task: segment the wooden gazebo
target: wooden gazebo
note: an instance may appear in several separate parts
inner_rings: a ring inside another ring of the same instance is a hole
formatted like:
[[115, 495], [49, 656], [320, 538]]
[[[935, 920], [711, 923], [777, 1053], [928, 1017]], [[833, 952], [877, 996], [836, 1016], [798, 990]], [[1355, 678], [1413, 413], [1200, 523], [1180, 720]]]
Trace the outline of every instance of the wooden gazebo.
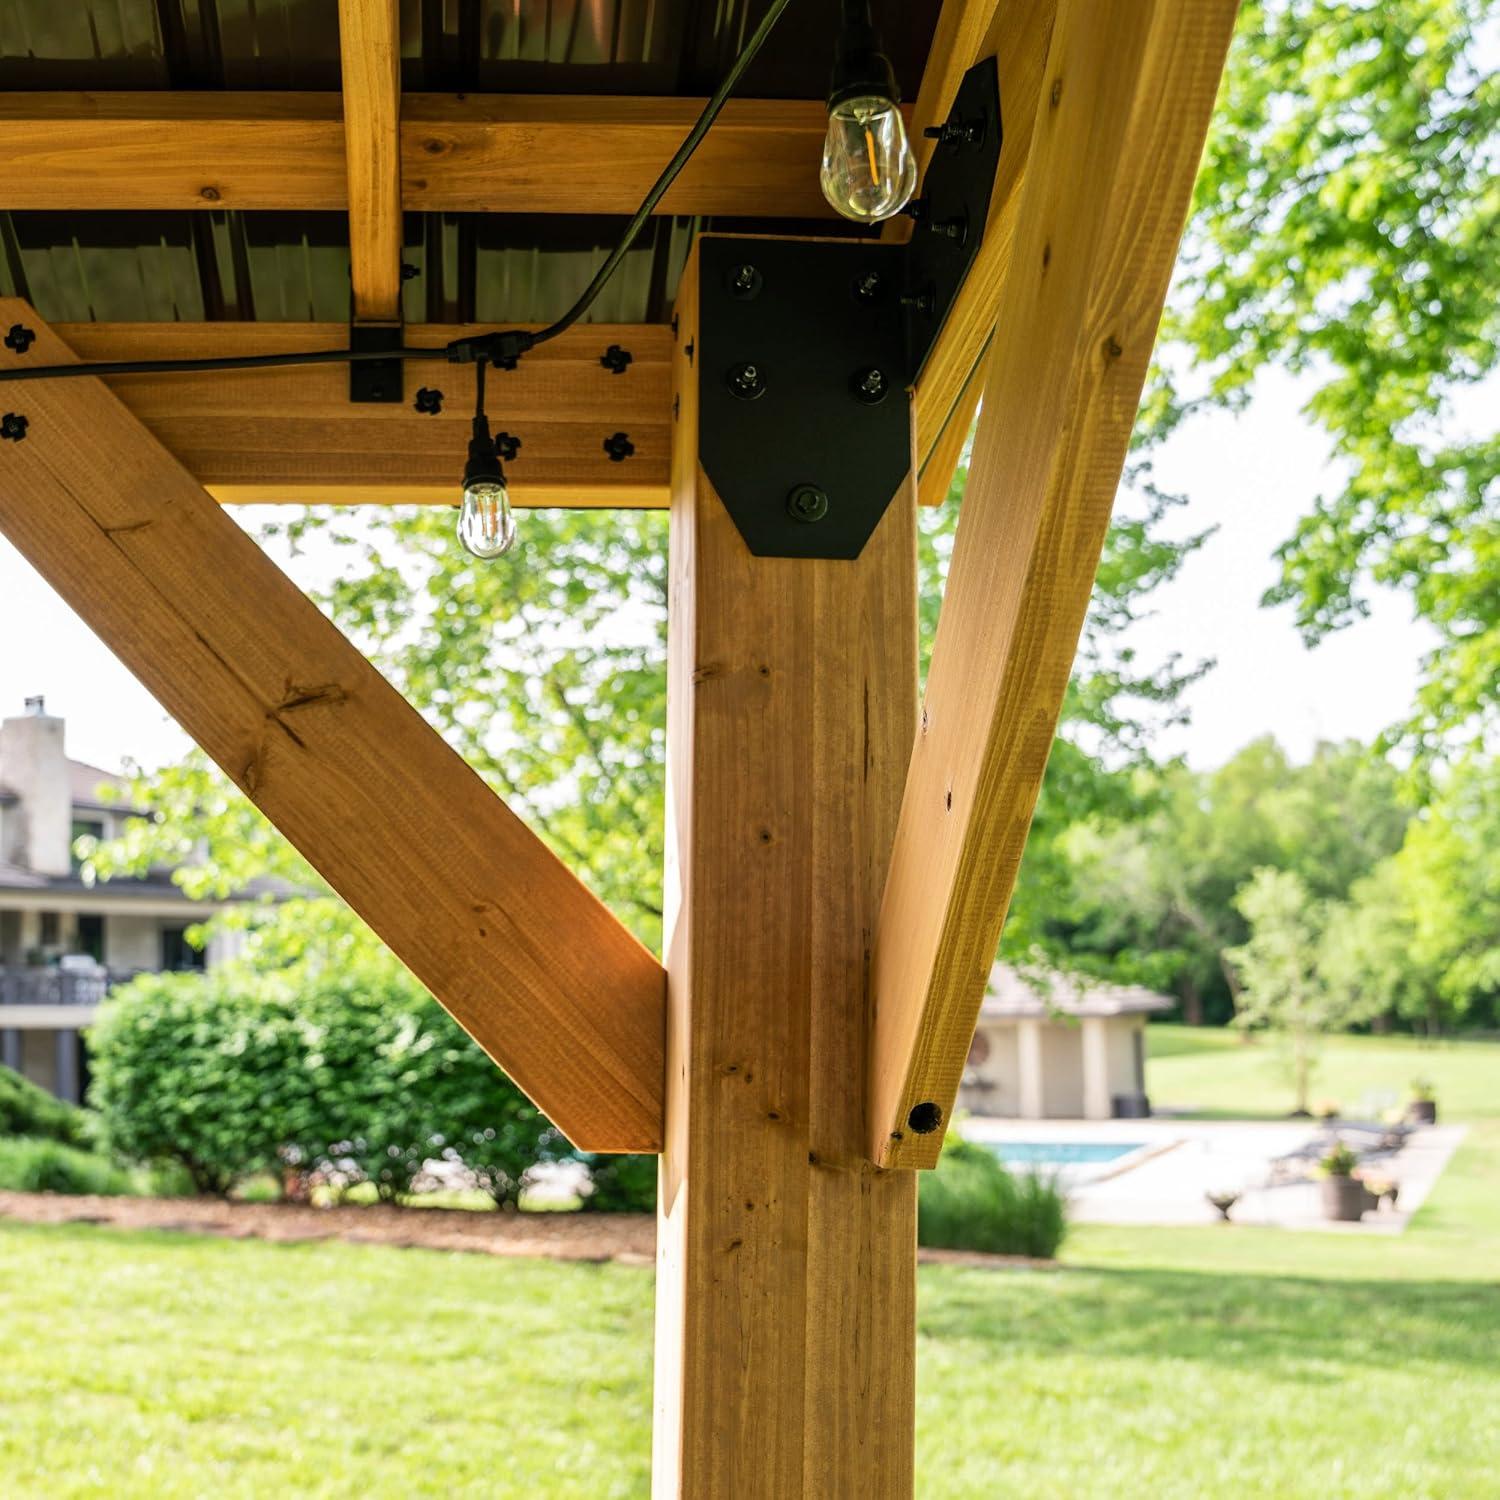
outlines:
[[[923, 169], [939, 170], [956, 95], [973, 65], [995, 58], [1004, 136], [959, 275], [934, 305], [921, 285], [901, 299], [935, 324], [880, 406], [879, 444], [899, 457], [847, 502], [868, 524], [817, 543], [826, 498], [774, 494], [768, 517], [791, 538], [750, 547], [757, 464], [781, 453], [774, 402], [724, 402], [722, 356], [748, 325], [723, 301], [726, 253], [734, 297], [767, 293], [763, 364], [803, 382], [835, 332], [777, 328], [771, 273], [807, 239], [894, 268], [934, 223], [891, 222], [874, 238], [830, 216], [817, 187], [836, 6], [796, 0], [593, 315], [491, 379], [491, 404], [523, 442], [510, 473], [518, 504], [671, 507], [668, 943], [665, 964], [643, 949], [241, 531], [220, 505], [248, 501], [454, 504], [474, 389], [472, 364], [398, 365], [357, 394], [344, 365], [19, 382], [0, 387], [0, 528], [455, 1016], [581, 1148], [661, 1153], [655, 1437], [657, 1495], [871, 1500], [912, 1494], [916, 1170], [935, 1165], [1054, 733], [1234, 20], [1235, 0], [918, 0], [875, 6]], [[723, 8], [686, 0], [519, 0], [510, 8], [404, 0], [22, 4], [0, 95], [1, 367], [330, 349], [364, 338], [417, 348], [557, 315], [680, 143], [765, 0]], [[925, 701], [917, 698], [915, 512], [945, 493], [981, 394], [983, 403]], [[818, 424], [826, 472], [864, 444], [870, 386]]]

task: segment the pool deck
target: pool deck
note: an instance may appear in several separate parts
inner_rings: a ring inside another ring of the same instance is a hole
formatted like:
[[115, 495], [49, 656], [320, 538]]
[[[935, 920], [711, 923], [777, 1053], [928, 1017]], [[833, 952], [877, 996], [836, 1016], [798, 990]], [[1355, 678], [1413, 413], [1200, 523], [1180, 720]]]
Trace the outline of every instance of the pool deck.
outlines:
[[1269, 1186], [1272, 1161], [1305, 1145], [1322, 1132], [1318, 1121], [1202, 1121], [1165, 1118], [1101, 1121], [1023, 1121], [971, 1116], [960, 1127], [966, 1137], [995, 1147], [1007, 1142], [1050, 1143], [1139, 1143], [1140, 1150], [1106, 1163], [1071, 1164], [1059, 1170], [1074, 1221], [1122, 1224], [1181, 1225], [1217, 1222], [1219, 1217], [1205, 1194], [1238, 1190], [1242, 1196], [1232, 1211], [1234, 1223], [1357, 1234], [1399, 1234], [1427, 1196], [1467, 1131], [1463, 1126], [1441, 1125], [1417, 1129], [1398, 1154], [1372, 1164], [1370, 1169], [1399, 1183], [1398, 1207], [1373, 1210], [1357, 1223], [1337, 1223], [1322, 1217], [1318, 1182], [1313, 1178]]

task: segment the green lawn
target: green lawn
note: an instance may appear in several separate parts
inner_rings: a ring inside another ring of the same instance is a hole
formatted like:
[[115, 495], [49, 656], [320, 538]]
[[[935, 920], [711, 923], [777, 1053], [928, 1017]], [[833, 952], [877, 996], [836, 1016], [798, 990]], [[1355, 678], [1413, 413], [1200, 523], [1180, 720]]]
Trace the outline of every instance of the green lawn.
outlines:
[[[1311, 1091], [1312, 1099], [1336, 1102], [1347, 1112], [1355, 1112], [1364, 1096], [1384, 1093], [1403, 1101], [1413, 1078], [1427, 1078], [1436, 1084], [1442, 1117], [1464, 1120], [1487, 1116], [1500, 1118], [1500, 1043], [1461, 1041], [1421, 1042], [1408, 1038], [1344, 1036], [1328, 1039], [1320, 1048]], [[1206, 1117], [1284, 1116], [1294, 1105], [1279, 1051], [1270, 1040], [1220, 1028], [1192, 1028], [1176, 1025], [1152, 1025], [1147, 1029], [1148, 1090], [1157, 1108], [1187, 1109]]]
[[[640, 1496], [647, 1492], [651, 1273], [639, 1269], [544, 1264], [349, 1245], [270, 1246], [90, 1229], [0, 1226], [0, 1496], [127, 1496]], [[1372, 1072], [1393, 1065], [1397, 1083], [1422, 1070], [1437, 1080], [1445, 1113], [1469, 1113], [1476, 1127], [1411, 1230], [1394, 1240], [1214, 1227], [1184, 1230], [1079, 1228], [1057, 1271], [922, 1270], [918, 1495], [929, 1497], [1339, 1500], [1496, 1497], [1500, 1483], [1500, 1133], [1498, 1049], [1452, 1048], [1412, 1066], [1413, 1044], [1368, 1043]], [[1260, 1098], [1279, 1107], [1237, 1046], [1188, 1046], [1152, 1063], [1152, 1087], [1163, 1100]]]

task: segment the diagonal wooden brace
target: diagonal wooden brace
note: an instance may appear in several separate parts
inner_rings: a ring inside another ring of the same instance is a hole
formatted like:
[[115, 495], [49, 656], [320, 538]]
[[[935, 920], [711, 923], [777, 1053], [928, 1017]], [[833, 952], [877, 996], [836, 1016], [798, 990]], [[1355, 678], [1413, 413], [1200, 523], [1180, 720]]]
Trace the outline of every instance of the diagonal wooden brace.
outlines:
[[1061, 0], [1050, 40], [1040, 106], [1014, 233], [993, 319], [997, 332], [913, 758], [876, 931], [872, 964], [875, 1016], [869, 1078], [870, 1150], [881, 1167], [930, 1167], [936, 1164], [1045, 770], [1177, 250], [1236, 11], [1236, 0]]
[[[100, 381], [75, 379], [9, 385], [0, 395], [0, 407], [27, 418], [22, 440], [0, 442], [0, 529], [237, 784], [577, 1146], [598, 1151], [655, 1151], [661, 1145], [665, 980], [658, 962], [504, 804]], [[0, 325], [23, 324], [39, 334], [25, 355], [0, 350], [5, 363], [67, 363], [73, 352], [22, 301], [0, 299]]]

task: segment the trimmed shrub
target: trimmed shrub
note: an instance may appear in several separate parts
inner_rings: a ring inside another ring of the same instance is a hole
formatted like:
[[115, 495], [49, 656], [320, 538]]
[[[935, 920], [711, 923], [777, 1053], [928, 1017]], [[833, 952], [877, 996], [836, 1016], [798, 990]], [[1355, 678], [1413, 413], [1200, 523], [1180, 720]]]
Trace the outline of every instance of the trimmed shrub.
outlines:
[[992, 1152], [951, 1132], [946, 1138], [937, 1170], [919, 1174], [918, 1241], [922, 1246], [972, 1250], [1047, 1259], [1054, 1258], [1067, 1233], [1066, 1198], [1051, 1177], [1035, 1172], [1016, 1174], [1007, 1170]]
[[655, 1212], [657, 1202], [658, 1158], [651, 1155], [618, 1155], [580, 1154], [590, 1175], [590, 1186], [582, 1200], [582, 1208], [587, 1211], [610, 1212]]
[[51, 1192], [69, 1194], [126, 1195], [135, 1191], [131, 1175], [104, 1158], [51, 1139], [10, 1137], [0, 1139], [0, 1189], [23, 1192]]
[[10, 1068], [0, 1065], [0, 1136], [26, 1136], [53, 1140], [72, 1145], [85, 1145], [90, 1137], [90, 1119], [84, 1111], [60, 1100]]
[[91, 1095], [111, 1147], [135, 1159], [180, 1163], [199, 1191], [225, 1194], [242, 1178], [268, 1172], [278, 1180], [314, 1172], [337, 1190], [368, 1182], [383, 1201], [400, 1201], [429, 1159], [462, 1162], [497, 1203], [515, 1203], [529, 1167], [553, 1152], [557, 1132], [416, 982], [391, 964], [326, 974], [295, 988], [287, 976], [155, 975], [141, 977], [111, 995], [92, 1034], [94, 1081]]
[[216, 977], [184, 973], [143, 975], [110, 994], [90, 1034], [92, 1073], [90, 1101], [99, 1112], [104, 1139], [113, 1151], [133, 1160], [180, 1164], [199, 1193], [225, 1194], [238, 1178], [251, 1172], [280, 1170], [278, 1153], [294, 1125], [305, 1120], [311, 1026], [298, 1012], [284, 986], [271, 979], [238, 977], [232, 985]]

